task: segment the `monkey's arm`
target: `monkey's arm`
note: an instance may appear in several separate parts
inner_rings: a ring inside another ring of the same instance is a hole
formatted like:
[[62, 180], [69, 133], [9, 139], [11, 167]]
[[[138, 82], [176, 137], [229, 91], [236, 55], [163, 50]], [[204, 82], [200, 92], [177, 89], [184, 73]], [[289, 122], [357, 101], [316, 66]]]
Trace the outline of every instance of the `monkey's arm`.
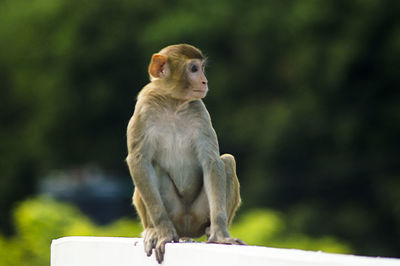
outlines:
[[[152, 159], [156, 148], [154, 144], [146, 135], [149, 131], [146, 124], [146, 114], [144, 104], [140, 104], [135, 110], [135, 112], [128, 125], [127, 135], [128, 153], [127, 161], [131, 175], [135, 184], [135, 188], [138, 192], [144, 205], [135, 205], [138, 210], [139, 216], [142, 212], [142, 219], [148, 217], [150, 220], [143, 233], [144, 239], [144, 247], [146, 253], [149, 257], [154, 249], [158, 263], [162, 262], [166, 243], [179, 240], [179, 237], [173, 224], [168, 215], [160, 191], [159, 178], [152, 164]], [[147, 115], [151, 112], [147, 109]], [[138, 103], [141, 101], [138, 98]]]
[[151, 145], [147, 144], [145, 139], [145, 124], [141, 118], [140, 111], [139, 109], [134, 115], [129, 123], [127, 132], [128, 152], [127, 163], [136, 188], [138, 190], [146, 208], [146, 212], [148, 213], [153, 227], [162, 227], [167, 228], [170, 230], [175, 230], [165, 208], [159, 189], [159, 182], [158, 177], [151, 162]]
[[227, 227], [226, 190], [226, 176], [224, 164], [220, 157], [216, 133], [211, 126], [211, 121], [210, 126], [203, 128], [208, 128], [196, 142], [197, 153], [203, 170], [203, 179], [205, 191], [208, 199], [210, 211], [210, 236], [209, 240], [217, 242], [223, 242], [223, 239], [230, 237]]
[[206, 194], [208, 199], [210, 211], [210, 234], [208, 242], [229, 243], [230, 235], [228, 231], [227, 204], [226, 186], [227, 180], [224, 164], [220, 157], [218, 141], [216, 133], [212, 126], [210, 115], [202, 101], [198, 101], [192, 105], [194, 107], [201, 118], [203, 125], [200, 133], [195, 145], [199, 161], [200, 161], [203, 171], [203, 181]]
[[218, 158], [211, 158], [203, 161], [203, 171], [204, 175], [203, 179], [204, 181], [204, 185], [209, 204], [210, 210], [210, 234], [209, 241], [216, 242], [224, 242], [223, 240], [230, 237], [227, 226], [226, 191], [226, 176], [224, 164], [218, 155]]
[[158, 183], [158, 179], [154, 169], [150, 161], [140, 156], [134, 156], [133, 154], [129, 154], [127, 159], [130, 171], [135, 184], [135, 189], [138, 189], [140, 195], [145, 206], [145, 210], [149, 217], [150, 217], [151, 223], [145, 230], [143, 235], [144, 237], [144, 246], [147, 256], [151, 256], [153, 248], [154, 249], [157, 260], [160, 264], [163, 259], [165, 248], [165, 244], [173, 241], [177, 242], [179, 238], [172, 222], [168, 216], [162, 199], [160, 193]]
[[168, 215], [163, 202], [160, 194], [158, 182], [158, 178], [152, 165], [150, 161], [142, 156], [133, 156], [130, 154], [127, 159], [131, 175], [133, 178], [135, 185], [138, 190], [146, 208], [146, 212], [149, 214], [152, 225], [156, 228], [159, 227], [167, 228], [170, 230], [174, 229], [173, 225]]

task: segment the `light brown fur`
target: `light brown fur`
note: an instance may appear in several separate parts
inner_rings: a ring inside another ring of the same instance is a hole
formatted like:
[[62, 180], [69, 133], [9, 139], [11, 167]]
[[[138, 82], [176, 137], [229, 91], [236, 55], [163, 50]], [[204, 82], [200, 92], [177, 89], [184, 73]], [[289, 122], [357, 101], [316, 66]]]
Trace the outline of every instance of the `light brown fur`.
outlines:
[[207, 81], [204, 74], [204, 58], [200, 50], [190, 45], [173, 45], [165, 48], [153, 56], [149, 68], [151, 82], [139, 93], [134, 113], [128, 125], [127, 135], [128, 155], [126, 160], [135, 185], [133, 201], [144, 228], [144, 241], [145, 251], [149, 256], [155, 250], [157, 261], [162, 262], [165, 250], [165, 244], [187, 237], [199, 237], [207, 232], [208, 242], [232, 244], [245, 244], [240, 240], [229, 237], [228, 228], [240, 203], [239, 182], [236, 173], [236, 164], [233, 156], [227, 154], [220, 156], [217, 136], [212, 126], [210, 116], [201, 98], [205, 97], [208, 90]]

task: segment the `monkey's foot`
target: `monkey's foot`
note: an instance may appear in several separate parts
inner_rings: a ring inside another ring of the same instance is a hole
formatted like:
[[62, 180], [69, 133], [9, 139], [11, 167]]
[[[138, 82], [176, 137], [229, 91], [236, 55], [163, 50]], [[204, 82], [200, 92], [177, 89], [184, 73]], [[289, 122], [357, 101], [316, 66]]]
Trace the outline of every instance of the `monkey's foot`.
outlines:
[[207, 240], [210, 239], [210, 227], [208, 227], [210, 226], [206, 227], [205, 232], [207, 239]]
[[246, 245], [246, 243], [240, 239], [238, 238], [234, 238], [230, 237], [228, 232], [226, 230], [225, 234], [221, 233], [222, 232], [212, 234], [211, 231], [210, 227], [207, 227], [205, 231], [205, 232], [207, 236], [207, 243], [212, 243], [227, 244], [242, 245]]
[[181, 237], [180, 239], [179, 237], [179, 242], [182, 243], [193, 243], [197, 242], [193, 239], [188, 237]]
[[228, 244], [241, 245], [246, 245], [246, 243], [245, 242], [238, 238], [232, 238], [228, 237], [230, 238], [214, 239], [208, 239], [207, 242], [208, 243]]

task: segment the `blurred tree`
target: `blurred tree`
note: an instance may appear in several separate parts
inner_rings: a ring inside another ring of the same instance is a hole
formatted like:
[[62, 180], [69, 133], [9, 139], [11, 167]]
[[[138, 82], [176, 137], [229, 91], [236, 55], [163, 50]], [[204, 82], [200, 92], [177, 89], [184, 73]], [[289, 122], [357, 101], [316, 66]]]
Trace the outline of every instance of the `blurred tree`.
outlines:
[[[0, 4], [0, 157], [0, 196], [0, 216], [7, 218], [13, 202], [33, 192], [36, 179], [51, 169], [65, 168], [90, 162], [98, 163], [108, 171], [128, 174], [123, 162], [125, 155], [125, 126], [133, 110], [135, 95], [147, 81], [146, 66], [152, 53], [169, 44], [187, 42], [200, 47], [209, 57], [208, 77], [211, 89], [206, 101], [219, 137], [222, 151], [237, 155], [245, 209], [254, 206], [264, 206], [279, 209], [290, 216], [288, 227], [310, 236], [336, 235], [351, 242], [358, 253], [396, 256], [400, 255], [400, 171], [399, 167], [400, 99], [397, 77], [400, 66], [400, 36], [399, 3], [393, 0], [349, 1], [254, 1], [124, 0], [84, 3], [73, 0], [2, 0]], [[2, 218], [0, 224], [5, 231], [7, 222]]]
[[0, 264], [9, 266], [18, 265], [48, 265], [50, 258], [49, 246], [52, 240], [62, 237], [75, 235], [88, 236], [113, 236], [138, 237], [142, 229], [140, 223], [136, 221], [125, 219], [121, 219], [107, 226], [95, 226], [89, 219], [73, 206], [63, 203], [55, 201], [45, 197], [37, 197], [23, 201], [15, 208], [13, 217], [14, 217], [16, 228], [16, 234], [10, 238], [3, 237], [0, 233]]

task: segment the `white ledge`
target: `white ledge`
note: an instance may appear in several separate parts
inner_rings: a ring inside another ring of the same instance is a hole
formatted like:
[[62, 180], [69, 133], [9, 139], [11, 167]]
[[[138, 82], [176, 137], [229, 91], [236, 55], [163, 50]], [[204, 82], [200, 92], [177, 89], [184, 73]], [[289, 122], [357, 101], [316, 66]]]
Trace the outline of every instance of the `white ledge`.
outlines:
[[[244, 246], [196, 243], [170, 243], [166, 245], [166, 252], [162, 265], [168, 266], [209, 265], [207, 266], [236, 265], [297, 266], [400, 266], [400, 259], [368, 257], [335, 254], [319, 252], [290, 249], [283, 249], [253, 246]], [[51, 245], [51, 266], [134, 266], [159, 265], [156, 261], [154, 254], [150, 257], [146, 256], [141, 238], [100, 237], [65, 237], [53, 241]]]

